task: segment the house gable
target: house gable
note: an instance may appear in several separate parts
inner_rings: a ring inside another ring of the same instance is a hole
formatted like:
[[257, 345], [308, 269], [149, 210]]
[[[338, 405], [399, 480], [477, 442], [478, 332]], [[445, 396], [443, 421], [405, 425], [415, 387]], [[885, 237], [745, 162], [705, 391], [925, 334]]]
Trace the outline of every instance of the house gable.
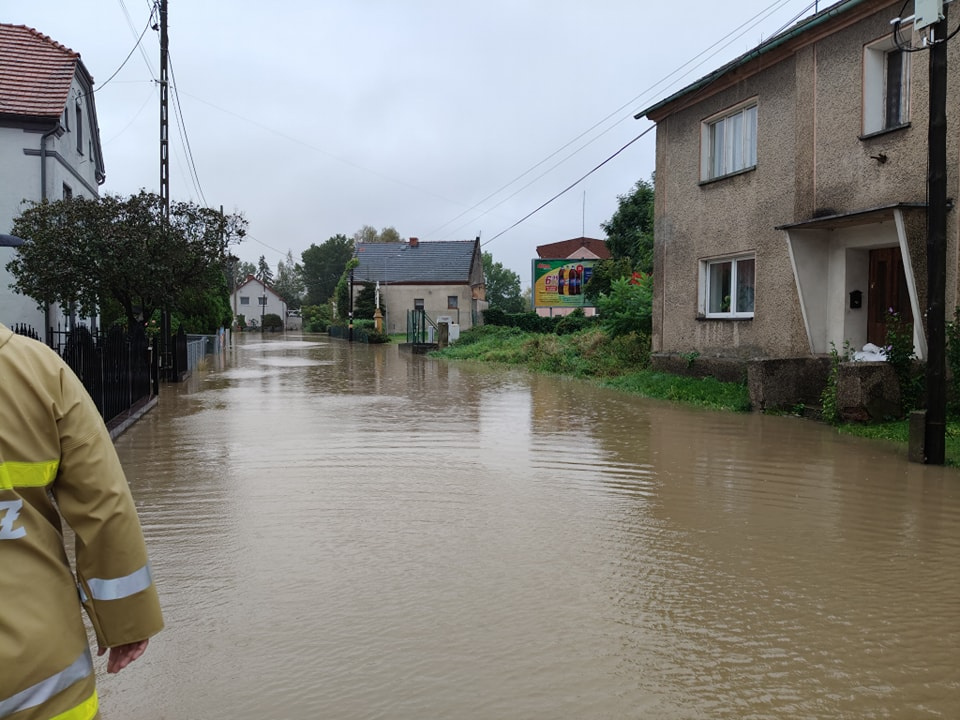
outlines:
[[539, 258], [548, 258], [609, 259], [611, 254], [604, 240], [593, 238], [581, 237], [538, 246], [536, 250]]

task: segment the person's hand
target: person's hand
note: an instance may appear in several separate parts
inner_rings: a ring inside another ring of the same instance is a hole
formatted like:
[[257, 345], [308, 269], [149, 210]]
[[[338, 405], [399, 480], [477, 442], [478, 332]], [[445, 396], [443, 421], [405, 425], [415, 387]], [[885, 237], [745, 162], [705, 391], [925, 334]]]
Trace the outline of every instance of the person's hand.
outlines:
[[[117, 646], [109, 648], [109, 655], [107, 669], [107, 673], [117, 673], [143, 654], [148, 644], [148, 638], [144, 640]], [[98, 650], [98, 656], [102, 656], [107, 652], [106, 648], [100, 647]]]

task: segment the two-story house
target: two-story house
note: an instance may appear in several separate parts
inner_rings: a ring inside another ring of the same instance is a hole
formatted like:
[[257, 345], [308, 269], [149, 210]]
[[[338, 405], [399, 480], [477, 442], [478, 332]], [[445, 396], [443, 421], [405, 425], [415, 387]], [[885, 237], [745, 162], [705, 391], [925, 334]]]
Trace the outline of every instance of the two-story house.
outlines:
[[[0, 24], [0, 232], [9, 234], [13, 221], [22, 211], [24, 201], [58, 200], [69, 197], [97, 198], [105, 176], [93, 90], [93, 80], [77, 53], [35, 30], [21, 25]], [[58, 308], [40, 310], [34, 300], [14, 293], [9, 288], [12, 278], [5, 268], [16, 249], [8, 243], [0, 247], [0, 320], [5, 324], [25, 323], [34, 327], [45, 337], [46, 329], [63, 321], [64, 317]]]
[[[735, 362], [813, 358], [846, 346], [883, 345], [890, 311], [909, 319], [922, 318], [926, 304], [926, 223], [928, 103], [928, 54], [909, 21], [914, 3], [888, 0], [842, 0], [806, 19], [717, 70], [637, 114], [657, 122], [653, 352], [664, 365], [681, 354]], [[948, 213], [948, 272], [946, 305], [948, 318], [957, 302], [958, 212]], [[960, 130], [955, 113], [948, 112], [948, 198], [958, 197]], [[948, 44], [949, 83], [947, 108], [960, 108], [960, 40]], [[914, 322], [914, 348], [921, 359], [927, 351], [923, 322]]]
[[485, 284], [479, 238], [471, 241], [441, 241], [421, 242], [413, 236], [405, 243], [357, 243], [354, 253], [359, 265], [353, 271], [354, 293], [359, 292], [361, 283], [378, 283], [385, 308], [384, 328], [387, 333], [407, 333], [407, 311], [423, 310], [432, 321], [444, 320], [465, 330], [482, 323], [482, 311], [486, 309]]
[[260, 327], [265, 315], [274, 314], [280, 317], [286, 329], [287, 301], [267, 284], [250, 274], [233, 292], [231, 296], [231, 305], [236, 324], [242, 316], [246, 325], [250, 327]]

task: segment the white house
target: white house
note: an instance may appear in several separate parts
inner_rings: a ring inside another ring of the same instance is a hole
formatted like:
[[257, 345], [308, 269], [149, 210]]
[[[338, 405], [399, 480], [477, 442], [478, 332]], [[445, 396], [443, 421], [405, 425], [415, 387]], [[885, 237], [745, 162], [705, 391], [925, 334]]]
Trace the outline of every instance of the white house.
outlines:
[[235, 324], [239, 324], [239, 317], [243, 316], [247, 326], [262, 326], [263, 316], [270, 314], [277, 314], [283, 322], [286, 317], [287, 305], [285, 300], [271, 288], [252, 275], [248, 275], [245, 281], [239, 285], [233, 293], [231, 299], [231, 306], [233, 310]]
[[[80, 59], [80, 55], [32, 28], [0, 23], [0, 233], [9, 233], [14, 220], [29, 201], [56, 200], [67, 197], [97, 198], [105, 176], [93, 90], [93, 79]], [[45, 339], [49, 326], [65, 322], [65, 317], [59, 308], [38, 309], [36, 301], [13, 292], [10, 288], [13, 279], [5, 267], [17, 251], [8, 243], [0, 244], [0, 321], [7, 325], [22, 323], [34, 326]]]

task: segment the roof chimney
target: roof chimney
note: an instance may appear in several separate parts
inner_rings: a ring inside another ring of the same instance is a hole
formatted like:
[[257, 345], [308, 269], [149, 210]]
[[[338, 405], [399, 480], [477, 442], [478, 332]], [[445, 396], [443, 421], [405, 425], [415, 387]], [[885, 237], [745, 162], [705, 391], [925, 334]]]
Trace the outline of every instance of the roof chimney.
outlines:
[[415, 237], [410, 237], [409, 240], [409, 246], [412, 248], [417, 248], [419, 245], [419, 238]]

